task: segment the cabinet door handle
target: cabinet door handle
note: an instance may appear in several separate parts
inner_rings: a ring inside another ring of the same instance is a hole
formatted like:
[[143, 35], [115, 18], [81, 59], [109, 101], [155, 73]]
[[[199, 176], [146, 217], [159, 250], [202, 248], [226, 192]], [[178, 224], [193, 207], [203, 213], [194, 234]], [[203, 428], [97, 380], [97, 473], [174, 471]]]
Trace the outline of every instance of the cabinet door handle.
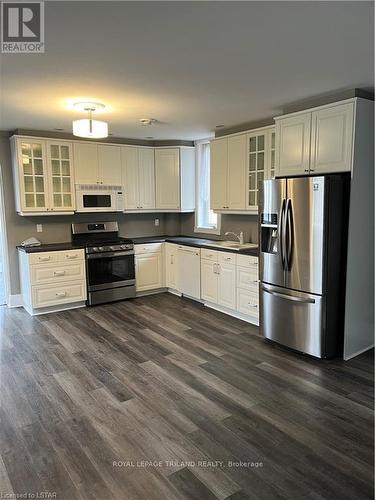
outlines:
[[309, 169], [304, 169], [304, 170], [307, 174], [309, 171]]
[[38, 261], [48, 261], [52, 258], [49, 256], [45, 257], [41, 257], [37, 258], [40, 260]]
[[173, 264], [173, 256], [171, 253], [170, 260], [170, 264]]
[[65, 271], [54, 271], [54, 276], [61, 276], [65, 275]]
[[67, 294], [67, 292], [56, 292], [56, 296], [59, 297], [65, 297]]

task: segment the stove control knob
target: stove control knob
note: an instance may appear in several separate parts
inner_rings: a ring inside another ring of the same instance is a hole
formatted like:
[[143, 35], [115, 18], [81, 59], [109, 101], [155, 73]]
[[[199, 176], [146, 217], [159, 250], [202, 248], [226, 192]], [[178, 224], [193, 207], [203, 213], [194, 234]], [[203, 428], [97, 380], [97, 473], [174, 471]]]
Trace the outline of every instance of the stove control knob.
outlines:
[[98, 247], [97, 250], [99, 251], [103, 251], [106, 249], [103, 247]]
[[122, 244], [120, 248], [123, 250], [125, 250], [129, 248], [129, 246], [124, 244], [123, 246]]

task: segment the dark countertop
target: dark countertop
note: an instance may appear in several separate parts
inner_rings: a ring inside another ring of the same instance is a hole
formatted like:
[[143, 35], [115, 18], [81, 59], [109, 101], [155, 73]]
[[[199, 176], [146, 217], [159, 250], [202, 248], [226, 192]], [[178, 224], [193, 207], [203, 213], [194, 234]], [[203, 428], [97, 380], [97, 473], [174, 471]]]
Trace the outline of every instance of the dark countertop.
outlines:
[[39, 246], [27, 247], [17, 246], [17, 249], [23, 251], [27, 253], [48, 252], [55, 251], [59, 251], [79, 249], [83, 249], [85, 245], [78, 245], [71, 242], [65, 242], [61, 243], [43, 244]]
[[134, 244], [142, 244], [162, 242], [167, 242], [189, 246], [203, 248], [207, 248], [214, 249], [219, 251], [235, 253], [245, 254], [247, 255], [258, 256], [259, 252], [258, 247], [238, 250], [222, 247], [224, 248], [219, 248], [211, 244], [219, 240], [213, 240], [201, 238], [184, 236], [151, 236], [149, 237], [132, 238]]
[[[201, 248], [211, 248], [219, 251], [237, 253], [258, 256], [259, 251], [258, 247], [254, 248], [237, 250], [226, 248], [220, 248], [212, 246], [213, 242], [218, 241], [208, 239], [184, 236], [169, 236], [166, 235], [162, 236], [156, 236], [132, 238], [133, 244], [142, 244], [162, 242], [167, 242]], [[84, 248], [84, 245], [77, 245], [70, 242], [61, 243], [43, 244], [39, 246], [31, 247], [27, 247], [17, 246], [18, 249], [27, 253], [47, 252], [80, 249]]]

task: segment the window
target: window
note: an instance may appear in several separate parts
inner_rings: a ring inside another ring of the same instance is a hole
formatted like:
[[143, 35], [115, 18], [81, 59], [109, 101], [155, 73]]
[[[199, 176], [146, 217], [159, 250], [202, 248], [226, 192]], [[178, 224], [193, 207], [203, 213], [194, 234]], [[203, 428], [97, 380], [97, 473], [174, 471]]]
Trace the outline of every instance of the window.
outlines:
[[196, 169], [197, 167], [196, 195], [195, 230], [195, 232], [207, 233], [211, 233], [220, 235], [220, 215], [213, 212], [210, 208], [210, 144], [208, 140], [196, 141]]

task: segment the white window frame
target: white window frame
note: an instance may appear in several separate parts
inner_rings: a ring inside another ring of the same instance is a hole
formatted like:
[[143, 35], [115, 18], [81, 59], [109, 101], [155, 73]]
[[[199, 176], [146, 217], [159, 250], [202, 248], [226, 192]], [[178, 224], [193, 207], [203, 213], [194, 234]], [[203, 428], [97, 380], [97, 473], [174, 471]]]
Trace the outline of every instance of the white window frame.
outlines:
[[210, 143], [210, 138], [195, 141], [196, 151], [195, 149], [196, 159], [196, 185], [195, 189], [196, 193], [196, 204], [195, 215], [194, 232], [197, 233], [221, 235], [221, 214], [217, 214], [217, 222], [216, 227], [202, 226], [198, 225], [199, 213], [199, 196], [200, 192], [199, 187], [199, 181], [200, 177], [199, 172], [200, 165], [199, 152], [199, 145]]

